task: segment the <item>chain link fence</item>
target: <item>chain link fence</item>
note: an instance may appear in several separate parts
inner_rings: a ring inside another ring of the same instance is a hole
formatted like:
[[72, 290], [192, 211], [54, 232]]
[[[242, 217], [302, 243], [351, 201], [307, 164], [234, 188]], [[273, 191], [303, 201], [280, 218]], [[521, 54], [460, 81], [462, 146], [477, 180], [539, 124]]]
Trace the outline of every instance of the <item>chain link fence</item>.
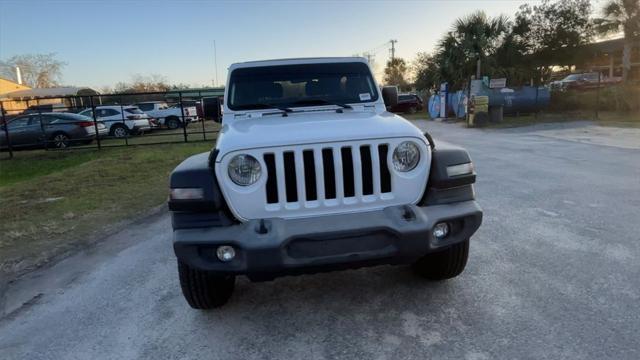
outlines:
[[12, 158], [16, 151], [36, 149], [45, 149], [49, 151], [66, 151], [84, 149], [100, 149], [113, 147], [208, 141], [216, 139], [220, 124], [204, 119], [202, 112], [202, 92], [178, 92], [158, 92], [51, 97], [45, 99], [9, 100], [0, 101], [0, 150], [4, 158]]

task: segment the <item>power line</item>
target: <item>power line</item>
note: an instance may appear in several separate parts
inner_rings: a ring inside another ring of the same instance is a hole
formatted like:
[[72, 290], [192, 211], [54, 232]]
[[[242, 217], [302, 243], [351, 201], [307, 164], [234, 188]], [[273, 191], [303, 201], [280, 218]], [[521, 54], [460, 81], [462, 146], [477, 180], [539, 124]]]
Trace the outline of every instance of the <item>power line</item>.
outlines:
[[390, 51], [391, 55], [391, 61], [393, 61], [395, 57], [395, 44], [398, 41], [393, 39], [389, 41], [391, 43], [391, 47]]
[[370, 49], [370, 50], [362, 52], [365, 56], [366, 58], [366, 54], [374, 55], [383, 49], [389, 46], [389, 41], [387, 41], [383, 43]]
[[213, 42], [214, 58], [215, 75], [214, 78], [214, 87], [217, 85], [218, 81], [218, 74], [217, 61], [217, 57], [216, 44], [215, 39]]

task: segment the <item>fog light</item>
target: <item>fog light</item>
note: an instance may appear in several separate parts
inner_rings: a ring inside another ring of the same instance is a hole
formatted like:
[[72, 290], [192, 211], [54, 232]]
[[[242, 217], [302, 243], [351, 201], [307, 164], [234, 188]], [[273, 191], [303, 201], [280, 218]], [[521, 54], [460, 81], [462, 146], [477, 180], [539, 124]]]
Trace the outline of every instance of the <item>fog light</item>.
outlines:
[[219, 246], [216, 251], [217, 256], [221, 261], [226, 262], [231, 261], [235, 256], [235, 252], [234, 247], [226, 245], [222, 245], [224, 246]]
[[449, 225], [446, 223], [437, 223], [433, 229], [433, 235], [437, 240], [441, 240], [445, 238], [449, 233]]

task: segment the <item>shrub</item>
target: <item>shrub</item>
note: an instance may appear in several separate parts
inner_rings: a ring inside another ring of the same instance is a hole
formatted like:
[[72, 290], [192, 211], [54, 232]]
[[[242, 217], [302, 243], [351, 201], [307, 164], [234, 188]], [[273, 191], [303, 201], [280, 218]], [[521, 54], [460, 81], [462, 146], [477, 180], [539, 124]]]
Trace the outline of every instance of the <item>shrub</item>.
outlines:
[[587, 90], [579, 90], [557, 91], [551, 93], [549, 109], [553, 111], [596, 111], [596, 104], [599, 111], [640, 112], [640, 85], [636, 84], [629, 84], [627, 85], [617, 85], [604, 87], [599, 90], [599, 95], [597, 89]]

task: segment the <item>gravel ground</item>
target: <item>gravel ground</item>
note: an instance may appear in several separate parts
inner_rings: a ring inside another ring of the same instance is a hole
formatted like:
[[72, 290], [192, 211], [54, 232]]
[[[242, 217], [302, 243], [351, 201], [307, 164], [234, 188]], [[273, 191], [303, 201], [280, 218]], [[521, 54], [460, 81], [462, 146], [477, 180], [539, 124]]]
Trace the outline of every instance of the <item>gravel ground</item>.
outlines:
[[38, 271], [8, 286], [0, 304], [5, 316], [0, 322], [0, 358], [5, 359], [130, 359], [134, 358], [285, 359], [527, 359], [640, 359], [640, 149], [640, 137], [630, 138], [631, 147], [616, 143], [617, 132], [579, 125], [590, 132], [591, 140], [575, 139], [571, 130], [550, 127], [484, 131], [464, 129], [452, 124], [416, 122], [436, 137], [465, 146], [471, 153], [478, 171], [477, 197], [486, 214], [483, 225], [473, 239], [467, 270], [457, 279], [440, 283], [423, 282], [404, 267], [388, 266], [308, 276], [282, 278], [268, 283], [251, 283], [241, 278], [228, 306], [209, 312], [191, 310], [180, 294], [168, 215], [162, 214], [121, 231], [104, 242], [49, 269]]

